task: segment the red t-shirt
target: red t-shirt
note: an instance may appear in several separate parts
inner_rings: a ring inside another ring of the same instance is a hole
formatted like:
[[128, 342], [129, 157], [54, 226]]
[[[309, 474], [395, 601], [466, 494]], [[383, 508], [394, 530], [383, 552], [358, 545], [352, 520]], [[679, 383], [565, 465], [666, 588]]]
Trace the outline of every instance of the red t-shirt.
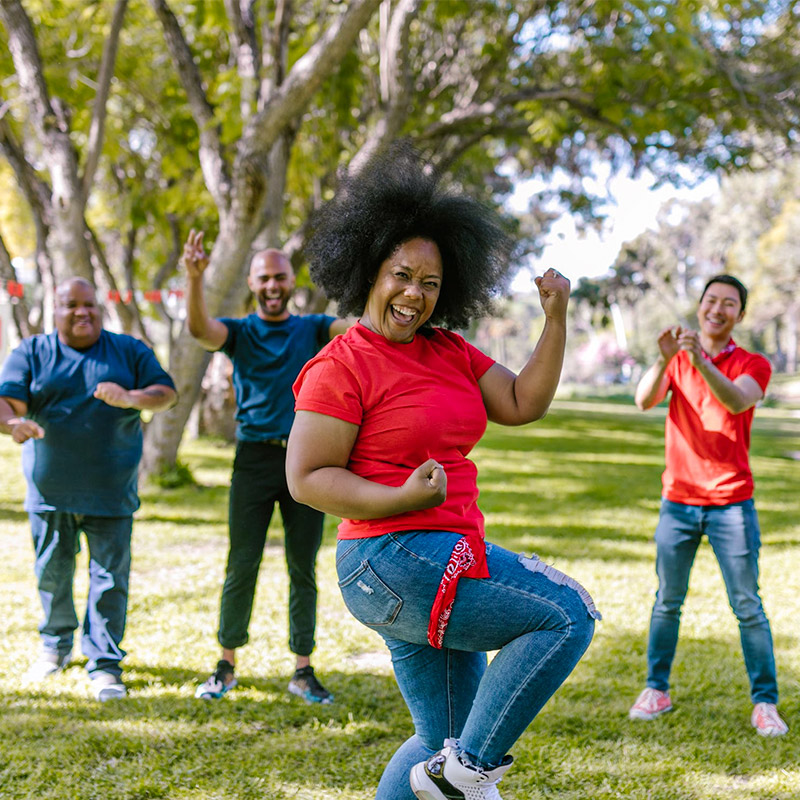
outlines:
[[[672, 393], [666, 422], [665, 441], [666, 468], [662, 476], [663, 494], [668, 500], [689, 505], [725, 505], [750, 499], [753, 493], [753, 479], [749, 464], [750, 433], [754, 407], [738, 414], [731, 413], [719, 402], [698, 370], [693, 367], [687, 353], [680, 350], [668, 364], [666, 373]], [[771, 365], [765, 357], [735, 346], [728, 352], [724, 351], [712, 359], [712, 363], [731, 381], [743, 374], [750, 375], [765, 392], [771, 373]]]
[[306, 364], [293, 386], [297, 410], [313, 411], [360, 426], [347, 469], [366, 479], [390, 486], [401, 486], [412, 471], [431, 457], [443, 465], [447, 476], [447, 499], [438, 507], [371, 520], [343, 519], [339, 527], [339, 539], [370, 537], [401, 530], [444, 530], [467, 534], [484, 534], [483, 517], [477, 505], [477, 469], [467, 456], [486, 430], [487, 414], [477, 382], [495, 362], [455, 333], [434, 327], [430, 335], [418, 333], [410, 343], [394, 343], [358, 324], [334, 339]]

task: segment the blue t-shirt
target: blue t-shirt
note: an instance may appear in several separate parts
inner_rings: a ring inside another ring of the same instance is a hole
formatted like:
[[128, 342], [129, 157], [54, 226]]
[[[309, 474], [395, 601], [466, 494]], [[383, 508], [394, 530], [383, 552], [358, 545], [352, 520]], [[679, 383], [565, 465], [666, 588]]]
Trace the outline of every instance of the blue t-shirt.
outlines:
[[255, 313], [241, 319], [220, 318], [228, 329], [228, 337], [220, 350], [232, 359], [233, 367], [233, 382], [237, 407], [237, 438], [242, 441], [260, 441], [288, 437], [294, 418], [294, 399], [291, 387], [303, 367], [329, 339], [329, 329], [335, 318], [329, 315], [317, 314], [300, 316], [292, 315], [280, 322], [265, 321]]
[[55, 510], [97, 516], [125, 516], [138, 509], [137, 472], [142, 452], [142, 431], [139, 410], [115, 408], [92, 396], [97, 383], [111, 381], [127, 389], [142, 389], [157, 383], [174, 388], [173, 380], [161, 367], [151, 349], [133, 337], [103, 330], [96, 344], [85, 350], [76, 350], [61, 342], [56, 332], [34, 336], [25, 340], [9, 355], [0, 373], [0, 395], [27, 403], [27, 418], [34, 420], [45, 430], [44, 439], [28, 439], [23, 445], [22, 462], [28, 488], [25, 504], [26, 511], [37, 512]]

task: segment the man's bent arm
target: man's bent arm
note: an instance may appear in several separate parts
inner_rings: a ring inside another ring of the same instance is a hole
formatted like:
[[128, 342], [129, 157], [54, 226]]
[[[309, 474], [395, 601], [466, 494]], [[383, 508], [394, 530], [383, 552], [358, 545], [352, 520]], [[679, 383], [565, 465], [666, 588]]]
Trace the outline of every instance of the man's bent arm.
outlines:
[[219, 350], [227, 340], [228, 334], [228, 328], [224, 323], [210, 316], [207, 311], [204, 296], [203, 279], [202, 275], [188, 275], [186, 284], [187, 288], [187, 324], [190, 333], [204, 349], [211, 351]]
[[0, 397], [0, 432], [10, 435], [17, 443], [21, 443], [31, 438], [44, 438], [44, 429], [35, 422], [24, 417], [27, 412], [27, 404], [15, 398], [5, 397]]
[[719, 402], [730, 412], [734, 414], [742, 413], [750, 408], [763, 398], [763, 391], [758, 383], [752, 376], [745, 374], [739, 376], [733, 381], [724, 375], [710, 360], [703, 358], [697, 360], [696, 367]]
[[669, 383], [666, 372], [668, 362], [660, 355], [644, 374], [638, 383], [635, 394], [635, 404], [641, 411], [646, 411], [660, 403], [666, 397]]
[[156, 412], [163, 411], [174, 405], [177, 399], [177, 391], [166, 385], [154, 384], [142, 389], [127, 390], [113, 382], [102, 382], [97, 385], [93, 396], [111, 406], [119, 408], [132, 408], [140, 411], [145, 410]]

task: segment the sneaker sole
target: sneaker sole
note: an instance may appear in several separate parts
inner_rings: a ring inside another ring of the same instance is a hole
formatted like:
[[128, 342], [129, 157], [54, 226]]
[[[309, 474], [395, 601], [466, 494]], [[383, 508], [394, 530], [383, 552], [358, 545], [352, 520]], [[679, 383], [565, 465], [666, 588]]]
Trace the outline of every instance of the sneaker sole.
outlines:
[[232, 682], [224, 687], [221, 692], [205, 690], [203, 686], [198, 687], [194, 695], [196, 699], [211, 700], [215, 700], [220, 699], [229, 691], [238, 685], [238, 681], [234, 678]]
[[673, 706], [654, 712], [647, 712], [631, 709], [628, 715], [630, 719], [635, 720], [651, 721], [662, 715], [673, 711]]
[[325, 698], [318, 698], [313, 695], [308, 694], [299, 688], [290, 683], [287, 688], [288, 688], [289, 693], [300, 698], [310, 705], [318, 704], [321, 705], [329, 705], [333, 704], [333, 696], [331, 695]]
[[435, 786], [425, 771], [425, 763], [421, 762], [412, 767], [409, 777], [410, 784], [412, 792], [418, 800], [447, 800], [446, 796]]

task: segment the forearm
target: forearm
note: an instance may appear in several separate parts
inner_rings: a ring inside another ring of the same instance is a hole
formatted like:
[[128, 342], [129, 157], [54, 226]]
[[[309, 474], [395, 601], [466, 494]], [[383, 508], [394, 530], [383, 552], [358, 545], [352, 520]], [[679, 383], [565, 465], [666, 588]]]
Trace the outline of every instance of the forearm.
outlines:
[[642, 411], [648, 410], [663, 400], [666, 395], [667, 385], [666, 372], [667, 362], [660, 354], [654, 364], [647, 370], [638, 383], [635, 394], [635, 404]]
[[710, 360], [704, 358], [697, 361], [696, 368], [701, 374], [712, 392], [717, 399], [730, 413], [737, 414], [744, 412], [755, 404], [760, 397], [754, 397], [725, 376]]
[[214, 350], [218, 348], [215, 338], [214, 324], [215, 320], [208, 313], [205, 301], [202, 276], [187, 276], [187, 296], [186, 300], [187, 318], [187, 325], [190, 333], [205, 349]]
[[514, 382], [514, 395], [522, 424], [539, 419], [545, 415], [552, 401], [558, 386], [562, 370], [566, 343], [566, 319], [553, 320], [546, 319], [542, 333], [532, 354]]
[[363, 478], [345, 468], [332, 466], [319, 468], [293, 478], [291, 472], [287, 471], [289, 490], [295, 500], [329, 514], [342, 518], [365, 520], [381, 518], [413, 510], [404, 499], [403, 487], [391, 487]]
[[174, 405], [177, 399], [177, 394], [174, 390], [167, 386], [161, 385], [154, 385], [141, 389], [128, 391], [129, 407], [141, 411], [146, 410], [156, 412], [164, 411]]
[[7, 400], [0, 398], [0, 432], [8, 435], [12, 434], [13, 425], [9, 424], [10, 422], [19, 420], [22, 415], [15, 410]]

